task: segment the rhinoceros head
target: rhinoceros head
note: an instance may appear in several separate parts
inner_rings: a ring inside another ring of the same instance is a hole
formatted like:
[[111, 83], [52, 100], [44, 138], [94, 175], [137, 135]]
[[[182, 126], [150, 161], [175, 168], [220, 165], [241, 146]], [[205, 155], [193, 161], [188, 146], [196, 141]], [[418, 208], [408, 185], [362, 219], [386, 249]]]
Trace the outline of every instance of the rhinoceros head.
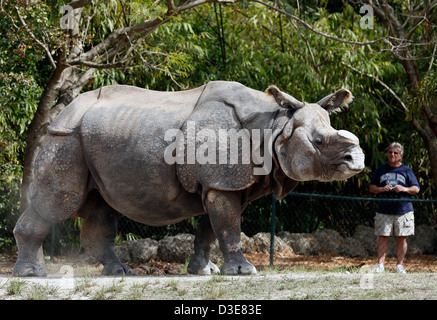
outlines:
[[280, 91], [274, 86], [267, 88], [267, 93], [273, 96], [279, 105], [291, 111], [282, 130], [275, 139], [274, 146], [274, 151], [281, 168], [288, 177], [294, 180], [301, 181], [315, 180], [322, 181], [344, 180], [360, 172], [364, 167], [364, 155], [360, 147], [358, 138], [350, 132], [343, 130], [335, 130], [330, 123], [329, 112], [346, 105], [354, 98], [348, 90], [342, 89], [322, 99], [316, 103], [304, 103], [287, 94]]

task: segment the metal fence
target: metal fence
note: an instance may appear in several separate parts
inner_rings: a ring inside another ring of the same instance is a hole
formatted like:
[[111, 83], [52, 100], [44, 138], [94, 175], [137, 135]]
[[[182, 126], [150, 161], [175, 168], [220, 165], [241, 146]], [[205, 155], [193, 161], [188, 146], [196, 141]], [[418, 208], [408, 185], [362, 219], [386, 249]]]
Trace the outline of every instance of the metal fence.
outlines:
[[[333, 270], [338, 268], [347, 270], [375, 264], [377, 259], [377, 247], [378, 237], [374, 235], [374, 219], [378, 202], [383, 201], [396, 203], [403, 200], [354, 197], [299, 193], [291, 193], [279, 202], [269, 195], [250, 204], [242, 216], [242, 245], [243, 253], [249, 261], [259, 268], [268, 266], [294, 268], [323, 269]], [[437, 272], [437, 201], [412, 199], [415, 219], [415, 235], [407, 237], [408, 248], [404, 263], [406, 271], [418, 271]], [[193, 239], [200, 218], [192, 218], [176, 224], [164, 227], [152, 227], [137, 223], [125, 217], [120, 217], [116, 244], [143, 238], [151, 239], [160, 243], [164, 238], [167, 245], [171, 242], [172, 237], [183, 234], [188, 235], [186, 239]], [[72, 250], [79, 250], [79, 239], [80, 221], [72, 219], [61, 224], [54, 226], [51, 237], [46, 240], [45, 249], [52, 256], [63, 255]], [[395, 238], [391, 236], [386, 259], [387, 268], [395, 267], [397, 254]], [[181, 246], [180, 241], [174, 241], [174, 246]], [[220, 264], [220, 256], [212, 255]], [[190, 258], [187, 249], [186, 258]], [[158, 256], [158, 260], [163, 258]]]

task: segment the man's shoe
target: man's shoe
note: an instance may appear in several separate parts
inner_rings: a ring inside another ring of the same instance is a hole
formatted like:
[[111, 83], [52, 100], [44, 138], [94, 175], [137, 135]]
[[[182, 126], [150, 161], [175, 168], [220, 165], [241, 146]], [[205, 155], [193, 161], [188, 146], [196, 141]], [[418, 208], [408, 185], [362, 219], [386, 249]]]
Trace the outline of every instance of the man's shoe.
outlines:
[[402, 265], [397, 265], [395, 271], [397, 272], [395, 273], [406, 274], [406, 272]]
[[380, 273], [384, 272], [384, 265], [382, 264], [377, 264], [372, 270], [373, 273]]

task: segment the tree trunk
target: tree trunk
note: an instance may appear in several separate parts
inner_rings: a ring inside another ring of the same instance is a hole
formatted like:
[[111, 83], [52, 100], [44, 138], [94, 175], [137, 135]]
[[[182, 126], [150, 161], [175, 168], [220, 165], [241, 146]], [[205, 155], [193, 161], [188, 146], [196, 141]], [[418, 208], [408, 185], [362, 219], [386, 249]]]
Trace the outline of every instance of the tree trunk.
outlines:
[[[24, 161], [23, 176], [21, 194], [21, 205], [20, 210], [23, 214], [30, 202], [30, 186], [34, 178], [33, 174], [34, 168], [34, 161], [39, 151], [43, 137], [47, 134], [47, 129], [51, 122], [62, 109], [66, 106], [79, 94], [82, 89], [93, 76], [94, 69], [90, 68], [81, 74], [77, 68], [65, 66], [62, 61], [58, 61], [58, 65], [47, 85], [44, 91], [33, 119], [30, 125], [26, 142], [27, 143]], [[52, 105], [58, 96], [57, 105]]]
[[38, 105], [37, 110], [32, 120], [28, 130], [26, 142], [26, 150], [23, 167], [23, 176], [21, 194], [21, 212], [24, 212], [30, 203], [29, 194], [30, 185], [33, 180], [34, 161], [35, 157], [39, 150], [42, 140], [42, 138], [45, 134], [50, 123], [50, 109], [58, 94], [62, 81], [62, 77], [65, 67], [62, 61], [58, 61], [58, 65], [56, 69], [45, 88]]
[[[83, 53], [83, 49], [79, 42], [73, 40], [79, 35], [79, 22], [82, 11], [82, 6], [89, 4], [90, 1], [74, 1], [69, 4], [74, 6], [74, 17], [76, 21], [73, 29], [68, 30], [68, 37], [66, 39], [68, 50], [64, 49], [61, 53], [55, 69], [45, 88], [33, 119], [30, 124], [26, 141], [26, 151], [23, 166], [23, 176], [21, 192], [21, 203], [20, 210], [22, 214], [26, 210], [30, 203], [30, 186], [34, 178], [34, 162], [42, 143], [43, 137], [47, 134], [47, 129], [51, 122], [62, 109], [66, 106], [77, 96], [88, 81], [93, 77], [94, 68], [88, 68], [82, 75], [78, 68], [67, 65], [67, 60], [73, 60], [78, 58]], [[65, 52], [70, 52], [67, 58]]]
[[428, 125], [429, 121], [425, 114], [425, 125], [421, 125], [413, 116], [412, 122], [411, 120], [412, 125], [419, 134], [425, 143], [425, 147], [427, 150], [430, 163], [432, 178], [437, 190], [437, 142], [435, 133], [431, 125]]

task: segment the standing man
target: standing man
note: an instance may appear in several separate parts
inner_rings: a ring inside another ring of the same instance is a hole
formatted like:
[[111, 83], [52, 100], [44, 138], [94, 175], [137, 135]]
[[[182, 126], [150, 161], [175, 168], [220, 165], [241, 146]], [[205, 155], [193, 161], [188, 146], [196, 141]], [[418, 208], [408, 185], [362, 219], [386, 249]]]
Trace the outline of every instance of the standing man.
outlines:
[[[407, 244], [406, 237], [414, 234], [414, 217], [413, 206], [411, 202], [378, 202], [378, 207], [375, 218], [375, 235], [379, 236], [377, 247], [378, 263], [373, 270], [375, 272], [383, 272], [385, 259], [388, 248], [389, 237], [394, 234], [397, 243], [396, 248], [397, 262], [396, 273], [407, 273], [403, 267], [403, 262], [407, 249]], [[377, 169], [370, 182], [369, 191], [377, 195], [377, 198], [386, 198], [411, 199], [411, 195], [416, 195], [420, 189], [418, 182], [412, 170], [407, 166], [401, 163], [403, 156], [403, 146], [397, 142], [393, 142], [388, 146], [387, 156], [388, 162]]]

